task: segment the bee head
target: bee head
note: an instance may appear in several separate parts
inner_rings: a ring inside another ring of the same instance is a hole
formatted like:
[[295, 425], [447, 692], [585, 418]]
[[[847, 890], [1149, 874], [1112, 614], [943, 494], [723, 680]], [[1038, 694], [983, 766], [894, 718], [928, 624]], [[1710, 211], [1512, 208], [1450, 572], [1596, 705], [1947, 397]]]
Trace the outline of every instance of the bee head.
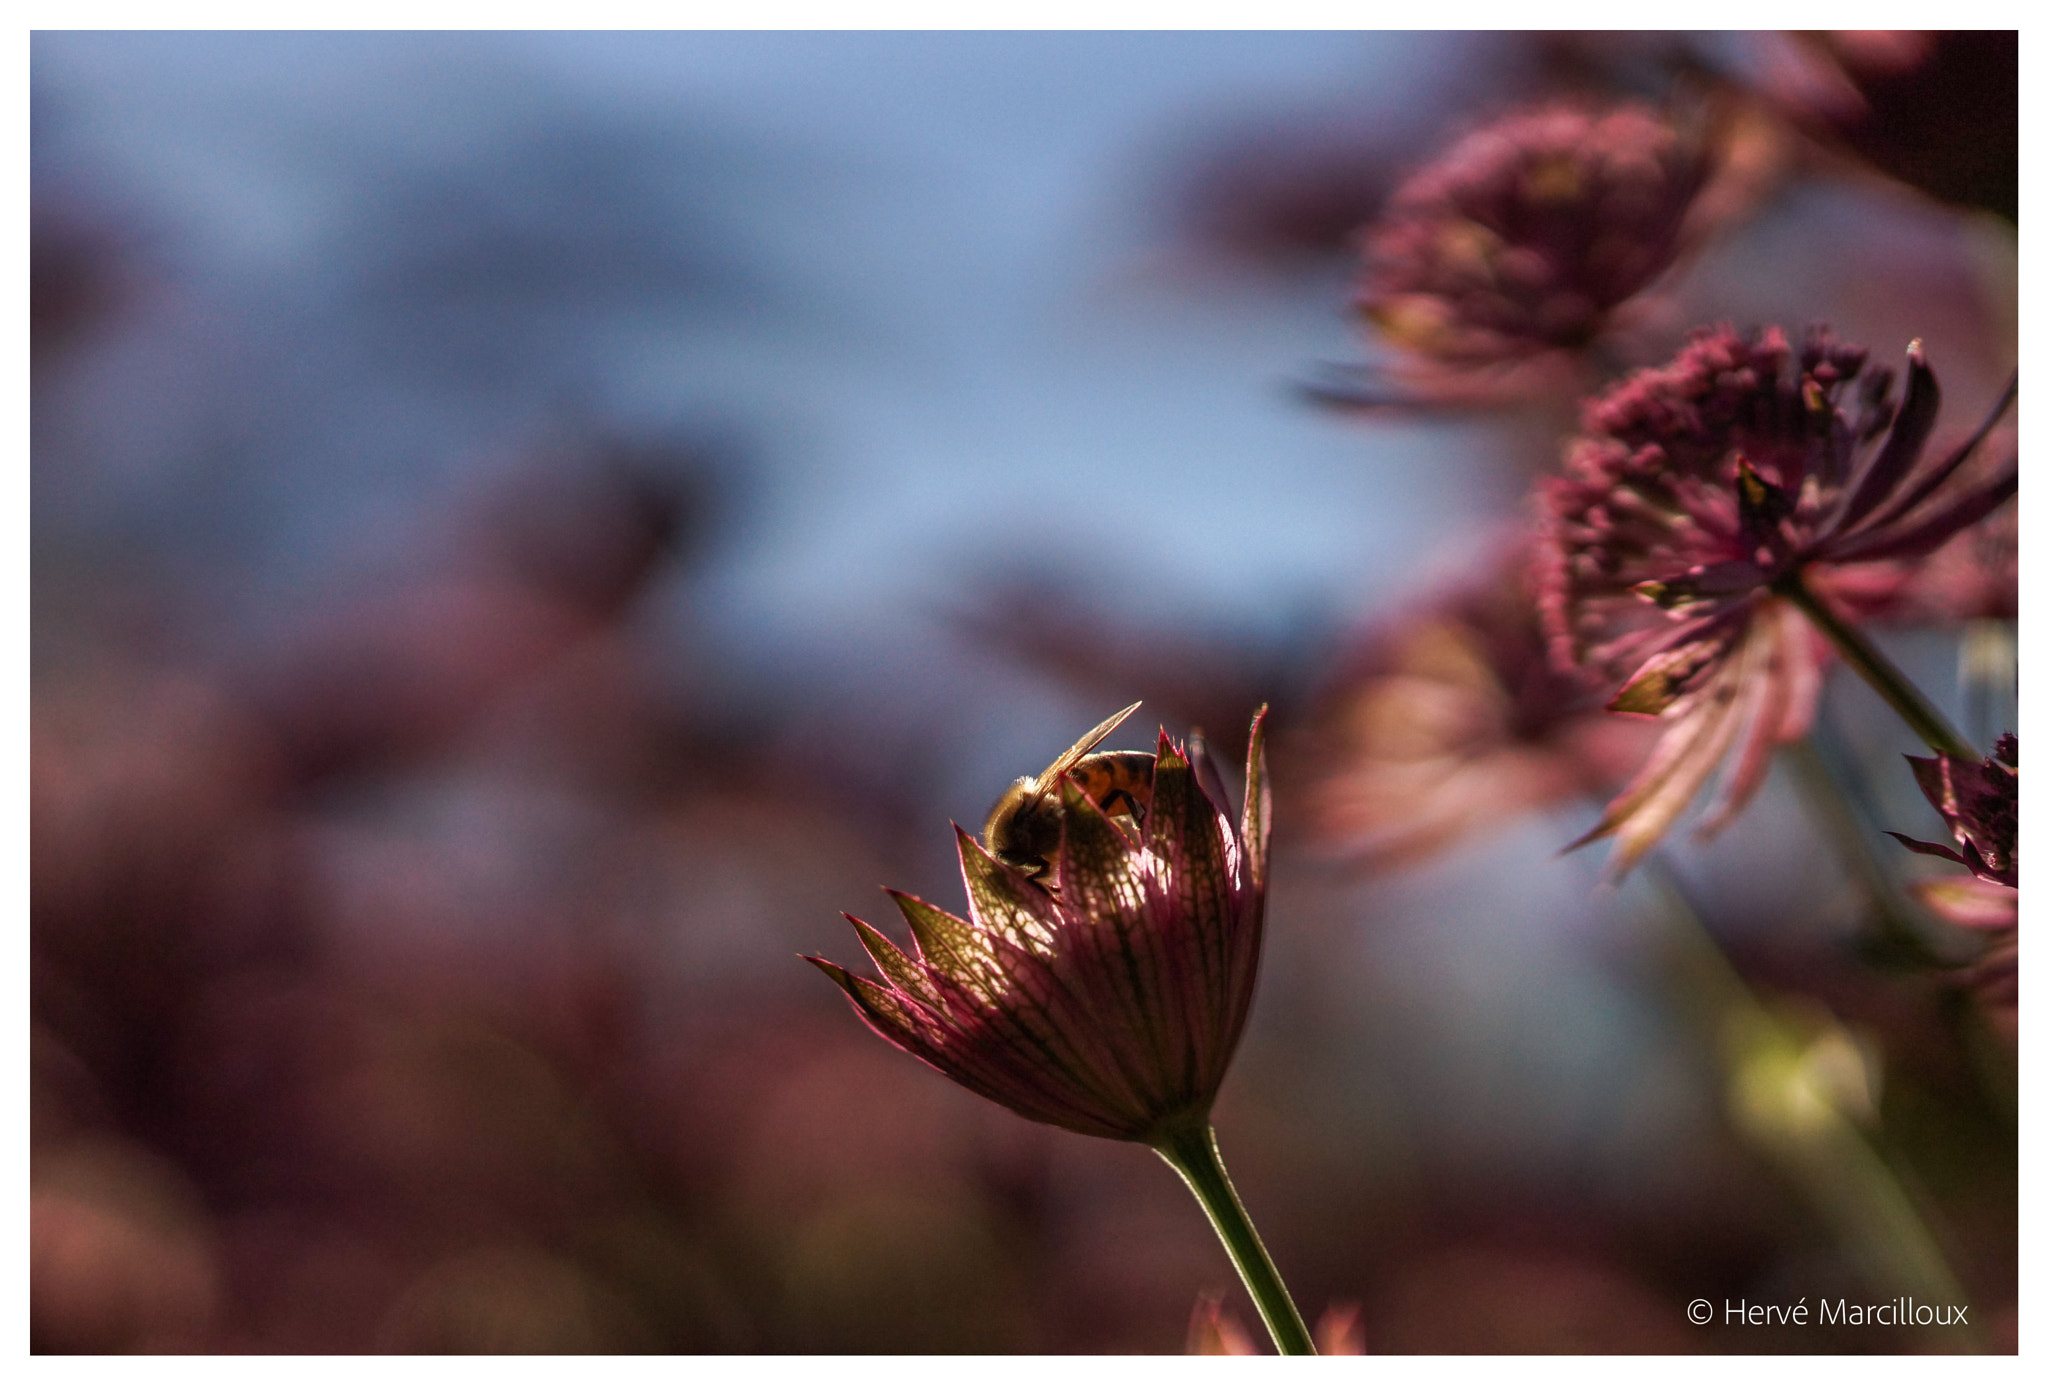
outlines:
[[1040, 786], [1036, 778], [1024, 777], [1015, 781], [990, 813], [983, 832], [988, 849], [998, 860], [1037, 879], [1048, 872], [1061, 844], [1061, 808], [1056, 798]]

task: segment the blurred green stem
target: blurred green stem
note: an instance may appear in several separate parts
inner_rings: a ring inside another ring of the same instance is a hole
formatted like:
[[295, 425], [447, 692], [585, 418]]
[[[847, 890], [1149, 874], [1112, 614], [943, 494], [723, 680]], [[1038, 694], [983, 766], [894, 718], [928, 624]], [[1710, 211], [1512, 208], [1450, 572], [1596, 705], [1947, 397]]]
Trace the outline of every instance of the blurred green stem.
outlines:
[[[1766, 1004], [1749, 988], [1705, 927], [1673, 872], [1653, 853], [1644, 863], [1664, 907], [1673, 970], [1717, 1033], [1724, 1067], [1729, 1114], [1737, 1129], [1772, 1158], [1803, 1188], [1812, 1204], [1862, 1267], [1873, 1287], [1938, 1305], [1970, 1302], [1900, 1176], [1859, 1123], [1876, 1120], [1874, 1059], [1862, 1053], [1839, 1023], [1819, 1015], [1806, 1024], [1791, 1010]], [[1983, 1339], [1972, 1329], [1941, 1328], [1939, 1338], [1981, 1352]]]
[[1963, 695], [1965, 732], [1995, 741], [2000, 730], [2013, 726], [2017, 685], [2017, 659], [2016, 632], [2013, 622], [1985, 617], [1965, 623], [1958, 651], [1958, 679]]
[[1307, 1327], [1250, 1220], [1223, 1166], [1212, 1126], [1205, 1121], [1165, 1136], [1153, 1148], [1180, 1174], [1203, 1207], [1249, 1292], [1280, 1354], [1287, 1355], [1317, 1355]]
[[1809, 735], [1779, 750], [1810, 818], [1829, 842], [1842, 865], [1866, 896], [1870, 929], [1868, 941], [1876, 946], [1876, 959], [1921, 968], [1949, 965], [1927, 942], [1900, 893], [1869, 846], [1865, 826], [1827, 751], [1818, 743], [1822, 727], [1818, 721]]
[[1773, 590], [1796, 606], [1829, 640], [1841, 657], [1892, 707], [1923, 742], [1937, 753], [1972, 761], [1982, 758], [1921, 692], [1866, 635], [1839, 616], [1807, 586], [1797, 570], [1773, 584]]

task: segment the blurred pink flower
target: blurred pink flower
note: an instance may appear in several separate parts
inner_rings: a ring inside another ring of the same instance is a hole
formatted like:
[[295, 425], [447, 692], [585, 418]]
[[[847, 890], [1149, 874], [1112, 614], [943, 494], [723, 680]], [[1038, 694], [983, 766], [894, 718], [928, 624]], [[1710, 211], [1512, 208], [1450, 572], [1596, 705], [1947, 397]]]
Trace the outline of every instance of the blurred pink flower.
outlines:
[[1316, 836], [1336, 850], [1381, 867], [1426, 855], [1473, 831], [1518, 813], [1612, 792], [1645, 750], [1644, 726], [1606, 715], [1584, 677], [1552, 666], [1528, 581], [1526, 556], [1519, 548], [1488, 577], [1447, 594], [1380, 632], [1340, 676], [1317, 716], [1317, 764], [1326, 767], [1312, 791], [1311, 815]]
[[1258, 1346], [1236, 1315], [1223, 1309], [1221, 1295], [1205, 1293], [1199, 1296], [1190, 1319], [1185, 1352], [1189, 1355], [1251, 1356], [1260, 1354]]
[[[1248, 1356], [1261, 1354], [1257, 1344], [1236, 1315], [1223, 1308], [1221, 1295], [1201, 1294], [1192, 1313], [1187, 1334], [1186, 1354]], [[1365, 1340], [1360, 1311], [1355, 1303], [1331, 1304], [1318, 1321], [1314, 1333], [1317, 1355], [1365, 1355]]]
[[970, 917], [965, 920], [903, 893], [891, 891], [916, 940], [917, 955], [906, 955], [867, 923], [848, 917], [884, 979], [878, 984], [816, 957], [807, 958], [844, 990], [863, 1020], [881, 1036], [969, 1089], [1029, 1118], [1087, 1134], [1148, 1143], [1204, 1123], [1240, 1037], [1256, 979], [1262, 937], [1270, 813], [1261, 713], [1253, 722], [1243, 822], [1231, 822], [1220, 778], [1198, 739], [1184, 753], [1160, 735], [1150, 809], [1132, 838], [1063, 776], [1062, 844], [1056, 889], [1002, 863], [956, 826]]
[[1711, 169], [1708, 151], [1646, 106], [1631, 104], [1602, 110], [1566, 102], [1509, 115], [1470, 133], [1403, 185], [1362, 240], [1366, 268], [1355, 303], [1394, 344], [1429, 361], [1461, 370], [1514, 365], [1550, 352], [1580, 350], [1602, 333], [1612, 312], [1667, 270], [1680, 254], [1687, 216]]
[[2018, 889], [1974, 876], [1944, 876], [1917, 881], [1908, 887], [1913, 895], [1933, 913], [1951, 924], [1981, 933], [1987, 944], [1977, 958], [1953, 977], [1976, 995], [1992, 1022], [2010, 1041], [2016, 1035], [2018, 995]]
[[1944, 876], [1913, 882], [1909, 887], [1912, 894], [1938, 916], [1955, 925], [1993, 933], [2014, 927], [2018, 920], [2018, 889], [1975, 877]]
[[[1864, 369], [1866, 353], [1815, 329], [1795, 355], [1777, 327], [1745, 337], [1726, 326], [1700, 331], [1669, 366], [1641, 371], [1588, 402], [1561, 475], [1540, 486], [1542, 609], [1556, 662], [1621, 684], [1608, 709], [1663, 718], [1670, 728], [1649, 763], [1582, 842], [1617, 834], [1616, 867], [1624, 870], [1664, 833], [1733, 746], [1741, 749], [1705, 830], [1711, 833], [1739, 811], [1762, 781], [1773, 747], [1804, 734], [1819, 690], [1820, 636], [1786, 598], [1807, 599], [1859, 615], [1855, 565], [1920, 560], [2003, 505], [2017, 490], [2016, 455], [1968, 468], [2016, 385], [1971, 438], [1930, 464], [1922, 459], [1938, 411], [1939, 389], [1917, 343], [1909, 347], [1905, 397], [1894, 404], [1889, 371]], [[1860, 375], [1853, 414], [1839, 399]]]

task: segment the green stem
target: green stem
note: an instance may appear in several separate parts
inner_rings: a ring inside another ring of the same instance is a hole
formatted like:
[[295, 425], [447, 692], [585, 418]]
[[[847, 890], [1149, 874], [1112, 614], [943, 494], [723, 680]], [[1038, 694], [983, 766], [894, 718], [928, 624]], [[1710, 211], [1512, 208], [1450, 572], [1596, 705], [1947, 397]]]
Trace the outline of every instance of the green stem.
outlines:
[[1828, 726], [1824, 708], [1806, 737], [1780, 748], [1781, 762], [1787, 765], [1810, 820], [1830, 843], [1840, 863], [1866, 897], [1869, 930], [1862, 940], [1866, 958], [1891, 965], [1923, 969], [1955, 964], [1936, 954], [1913, 921], [1913, 913], [1869, 846], [1871, 832], [1858, 813], [1832, 759], [1819, 744]]
[[1205, 1121], [1163, 1137], [1153, 1149], [1180, 1174], [1203, 1207], [1252, 1298], [1279, 1352], [1284, 1355], [1317, 1355], [1307, 1327], [1250, 1220], [1223, 1166], [1213, 1130]]
[[2012, 622], [1990, 618], [1970, 620], [1964, 626], [1958, 653], [1958, 679], [1963, 691], [1966, 730], [1995, 739], [2000, 728], [2013, 725], [2017, 685], [2016, 627]]
[[[1662, 902], [1672, 975], [1719, 1041], [1729, 1110], [1738, 1133], [1778, 1163], [1797, 1182], [1878, 1291], [1905, 1293], [1930, 1303], [1962, 1303], [1970, 1301], [1910, 1189], [1916, 1183], [1848, 1109], [1813, 1057], [1814, 1033], [1791, 1018], [1796, 1013], [1768, 1005], [1744, 981], [1693, 907], [1675, 873], [1653, 852], [1645, 873]], [[1949, 1342], [1973, 1353], [1985, 1348], [1975, 1328], [1954, 1334], [1932, 1329], [1929, 1341]]]
[[1931, 750], [1973, 762], [1982, 758], [1882, 651], [1860, 631], [1842, 619], [1806, 586], [1800, 574], [1795, 571], [1773, 584], [1773, 590], [1793, 604], [1828, 638], [1842, 658], [1891, 706]]

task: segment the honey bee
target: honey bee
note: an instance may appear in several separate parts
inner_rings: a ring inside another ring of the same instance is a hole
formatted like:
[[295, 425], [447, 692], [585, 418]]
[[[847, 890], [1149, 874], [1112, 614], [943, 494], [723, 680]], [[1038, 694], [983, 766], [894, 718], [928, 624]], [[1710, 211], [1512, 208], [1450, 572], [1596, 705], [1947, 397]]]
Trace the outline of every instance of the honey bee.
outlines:
[[1106, 814], [1127, 816], [1141, 825], [1151, 805], [1156, 755], [1137, 751], [1090, 752], [1142, 703], [1134, 703], [1098, 725], [1062, 754], [1041, 774], [1017, 779], [993, 808], [984, 826], [984, 839], [995, 858], [1039, 881], [1050, 873], [1060, 850], [1063, 811], [1058, 783], [1064, 777]]

